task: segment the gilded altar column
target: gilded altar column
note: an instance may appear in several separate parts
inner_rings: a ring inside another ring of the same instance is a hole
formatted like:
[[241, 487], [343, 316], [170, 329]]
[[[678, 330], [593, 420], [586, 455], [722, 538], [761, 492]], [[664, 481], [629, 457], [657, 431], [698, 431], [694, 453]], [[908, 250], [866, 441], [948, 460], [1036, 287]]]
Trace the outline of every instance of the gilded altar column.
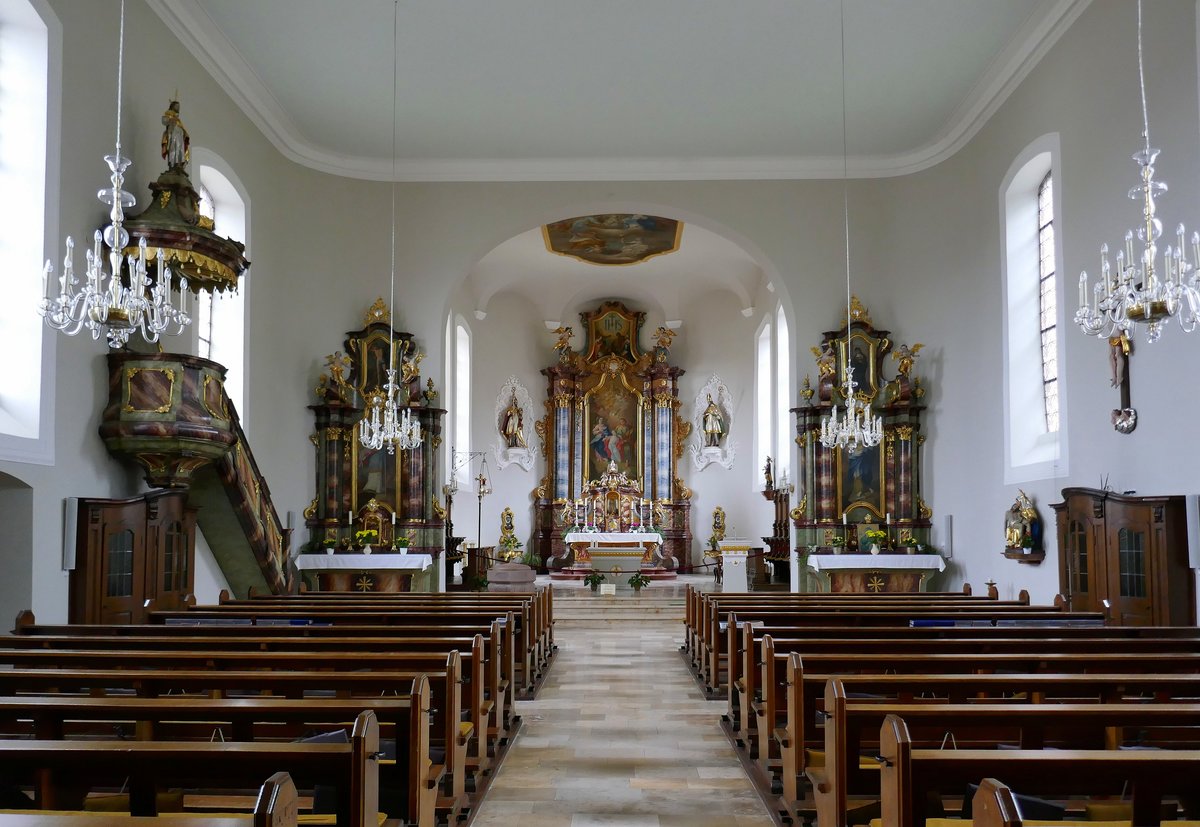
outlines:
[[665, 390], [660, 390], [655, 393], [654, 400], [655, 423], [654, 472], [655, 487], [654, 498], [660, 501], [670, 501], [672, 497], [672, 465], [671, 461], [673, 448], [672, 431], [674, 408], [674, 396]]
[[565, 500], [571, 496], [571, 456], [572, 434], [572, 397], [560, 387], [554, 398], [555, 459], [554, 470], [554, 500]]

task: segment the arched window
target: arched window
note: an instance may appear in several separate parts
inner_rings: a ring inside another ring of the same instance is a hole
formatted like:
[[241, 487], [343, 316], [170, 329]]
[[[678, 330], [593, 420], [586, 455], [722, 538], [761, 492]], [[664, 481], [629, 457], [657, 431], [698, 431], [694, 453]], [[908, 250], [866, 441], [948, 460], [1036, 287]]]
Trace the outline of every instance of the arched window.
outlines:
[[1000, 188], [1004, 299], [1003, 314], [1005, 397], [1005, 482], [1010, 484], [1065, 475], [1068, 471], [1065, 400], [1059, 393], [1059, 379], [1064, 362], [1058, 332], [1062, 325], [1057, 286], [1061, 245], [1054, 230], [1055, 217], [1061, 213], [1060, 189], [1054, 180], [1054, 170], [1058, 168], [1059, 138], [1053, 134], [1037, 139], [1014, 161]]
[[[196, 355], [218, 362], [226, 368], [225, 389], [238, 413], [244, 428], [247, 424], [245, 323], [249, 286], [249, 272], [240, 277], [238, 291], [225, 291], [214, 294], [206, 291], [197, 296], [192, 320], [196, 331]], [[192, 160], [201, 201], [199, 212], [213, 221], [215, 232], [249, 246], [249, 202], [232, 171], [218, 156], [201, 148], [192, 148]]]
[[[453, 448], [460, 460], [471, 452], [471, 431], [470, 424], [471, 402], [471, 334], [469, 328], [461, 317], [456, 317], [454, 329], [453, 365], [454, 369], [454, 396], [453, 400], [454, 412], [454, 439]], [[459, 461], [459, 485], [470, 483], [470, 463]]]
[[791, 387], [790, 342], [789, 328], [782, 304], [776, 312], [775, 343], [775, 379], [773, 386], [775, 397], [772, 408], [776, 417], [775, 473], [777, 480], [782, 481], [790, 478], [790, 469], [793, 440], [790, 413]]
[[773, 455], [774, 419], [772, 415], [774, 375], [772, 367], [772, 323], [769, 315], [763, 321], [756, 336], [755, 369], [755, 421], [754, 438], [756, 463], [763, 464], [767, 456]]
[[61, 24], [41, 0], [0, 0], [0, 192], [5, 193], [0, 205], [0, 273], [0, 351], [6, 355], [5, 381], [0, 386], [0, 459], [43, 464], [54, 464], [53, 435], [54, 335], [35, 312], [41, 297], [53, 289], [37, 277], [47, 257], [54, 259], [55, 275], [61, 274], [63, 249], [57, 235], [57, 164], [47, 166], [47, 159], [57, 155], [61, 68]]

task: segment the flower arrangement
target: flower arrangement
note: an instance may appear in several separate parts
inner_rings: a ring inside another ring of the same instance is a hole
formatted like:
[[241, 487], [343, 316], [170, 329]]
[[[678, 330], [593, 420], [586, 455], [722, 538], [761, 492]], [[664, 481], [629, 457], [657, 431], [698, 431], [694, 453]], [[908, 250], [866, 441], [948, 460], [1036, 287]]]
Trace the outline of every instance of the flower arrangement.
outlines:
[[354, 540], [357, 545], [362, 546], [369, 545], [377, 541], [379, 536], [378, 531], [370, 529], [356, 531], [354, 535]]
[[393, 544], [393, 548], [408, 548], [413, 543], [415, 538], [411, 532], [404, 534], [398, 534], [394, 537]]
[[836, 535], [828, 537], [828, 546], [838, 548], [846, 546], [846, 537], [839, 535]]
[[865, 531], [864, 536], [868, 544], [883, 546], [887, 544], [888, 535], [886, 531], [878, 529]]
[[899, 545], [905, 547], [913, 546], [917, 545], [917, 541], [911, 532], [905, 531], [900, 534], [898, 542]]

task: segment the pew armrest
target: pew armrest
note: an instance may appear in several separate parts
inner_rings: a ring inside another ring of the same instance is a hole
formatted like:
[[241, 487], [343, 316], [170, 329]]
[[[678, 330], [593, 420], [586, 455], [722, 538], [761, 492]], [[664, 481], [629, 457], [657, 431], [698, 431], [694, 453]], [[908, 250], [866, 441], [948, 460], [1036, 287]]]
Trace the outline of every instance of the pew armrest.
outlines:
[[805, 771], [805, 775], [809, 778], [815, 792], [824, 794], [829, 792], [830, 788], [827, 776], [824, 768], [810, 768]]
[[460, 746], [464, 746], [468, 744], [474, 732], [474, 724], [470, 722], [463, 722], [459, 724], [458, 733], [458, 742]]
[[789, 734], [786, 728], [778, 727], [773, 730], [773, 737], [776, 743], [777, 743], [784, 748], [789, 748], [791, 745]]
[[431, 764], [429, 770], [428, 774], [425, 780], [425, 785], [427, 789], [435, 789], [439, 787], [446, 773], [446, 769], [444, 764]]

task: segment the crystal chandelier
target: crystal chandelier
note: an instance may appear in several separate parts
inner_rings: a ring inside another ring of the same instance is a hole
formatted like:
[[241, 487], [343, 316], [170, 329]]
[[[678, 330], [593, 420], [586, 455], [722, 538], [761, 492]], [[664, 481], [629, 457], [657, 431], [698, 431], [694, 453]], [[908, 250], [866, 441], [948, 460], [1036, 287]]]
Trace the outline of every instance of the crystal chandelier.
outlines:
[[[172, 274], [159, 250], [155, 278], [148, 277], [145, 240], [138, 244], [138, 255], [125, 255], [130, 236], [123, 226], [125, 209], [137, 203], [135, 197], [123, 189], [124, 174], [131, 161], [122, 156], [120, 136], [123, 74], [124, 5], [121, 1], [118, 49], [116, 141], [114, 154], [104, 158], [111, 171], [111, 187], [99, 190], [97, 198], [110, 207], [110, 225], [95, 232], [93, 249], [86, 252], [87, 267], [83, 287], [78, 290], [73, 268], [73, 239], [68, 236], [57, 298], [50, 298], [49, 285], [53, 267], [48, 259], [42, 273], [42, 299], [37, 310], [49, 326], [73, 336], [86, 327], [96, 340], [105, 330], [109, 347], [123, 347], [136, 330], [149, 342], [156, 342], [163, 332], [178, 336], [191, 321], [186, 311], [187, 280], [179, 278], [179, 306], [172, 304]], [[122, 257], [126, 257], [127, 281], [122, 280]], [[101, 241], [109, 250], [102, 252]]]
[[[360, 424], [359, 439], [363, 447], [375, 450], [385, 448], [390, 455], [398, 448], [404, 452], [420, 447], [423, 437], [419, 421], [412, 418], [407, 397], [402, 406], [398, 397], [400, 388], [396, 382], [396, 356], [395, 337], [391, 330], [390, 317], [388, 321], [390, 343], [389, 366], [386, 372], [387, 380], [381, 393], [374, 394], [370, 399], [366, 415]], [[397, 42], [398, 0], [395, 0], [393, 26], [394, 47], [393, 54], [392, 182], [391, 187], [391, 259], [389, 289], [389, 310], [394, 306], [395, 259], [396, 237], [396, 187], [395, 183], [396, 149]]]
[[860, 399], [855, 392], [857, 385], [853, 378], [848, 359], [852, 320], [851, 311], [849, 219], [848, 204], [848, 160], [846, 132], [844, 22], [844, 9], [840, 3], [841, 29], [843, 144], [843, 202], [845, 234], [847, 337], [847, 351], [843, 363], [843, 394], [846, 409], [843, 417], [839, 419], [836, 403], [828, 416], [821, 419], [820, 440], [825, 448], [844, 448], [852, 452], [879, 444], [883, 435], [882, 417], [872, 416], [869, 403], [864, 399]]
[[1167, 184], [1154, 180], [1154, 163], [1160, 150], [1150, 145], [1143, 61], [1142, 30], [1142, 8], [1139, 0], [1137, 37], [1139, 79], [1143, 121], [1144, 147], [1132, 156], [1140, 168], [1140, 183], [1129, 190], [1129, 197], [1142, 202], [1143, 223], [1136, 232], [1143, 249], [1136, 260], [1132, 229], [1125, 234], [1125, 249], [1116, 254], [1115, 269], [1110, 265], [1108, 244], [1101, 246], [1101, 275], [1093, 290], [1090, 304], [1087, 272], [1081, 272], [1079, 283], [1079, 307], [1073, 319], [1084, 333], [1106, 338], [1130, 331], [1134, 324], [1144, 325], [1146, 340], [1151, 343], [1157, 341], [1171, 317], [1176, 317], [1185, 332], [1192, 332], [1200, 321], [1200, 283], [1194, 262], [1200, 261], [1200, 232], [1191, 236], [1192, 262], [1185, 255], [1185, 230], [1183, 224], [1178, 225], [1176, 247], [1167, 246], [1159, 269], [1157, 241], [1162, 232], [1162, 224], [1156, 215], [1155, 196], [1167, 192]]

